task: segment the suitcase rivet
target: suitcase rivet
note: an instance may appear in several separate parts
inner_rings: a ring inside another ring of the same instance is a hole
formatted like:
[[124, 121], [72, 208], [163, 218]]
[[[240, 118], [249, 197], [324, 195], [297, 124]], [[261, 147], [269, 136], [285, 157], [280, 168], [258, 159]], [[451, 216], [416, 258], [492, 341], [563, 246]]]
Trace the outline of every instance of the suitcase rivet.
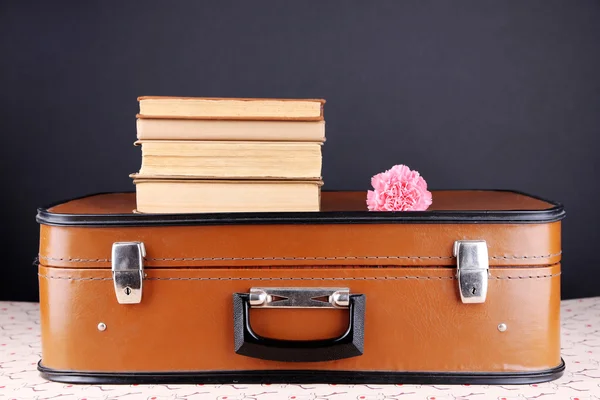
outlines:
[[499, 327], [497, 327], [500, 332], [503, 332], [507, 330], [507, 325], [504, 323], [502, 323], [497, 326]]
[[101, 322], [97, 325], [98, 330], [101, 331], [105, 331], [107, 327], [105, 323]]

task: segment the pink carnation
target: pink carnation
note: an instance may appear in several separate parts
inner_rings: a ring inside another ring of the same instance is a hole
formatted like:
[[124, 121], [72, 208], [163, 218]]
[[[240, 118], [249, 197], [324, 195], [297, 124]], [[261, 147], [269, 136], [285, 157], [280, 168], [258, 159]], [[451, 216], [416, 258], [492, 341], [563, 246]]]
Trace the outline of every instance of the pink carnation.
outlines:
[[432, 194], [427, 189], [427, 184], [417, 171], [413, 171], [408, 167], [404, 165], [395, 165], [390, 169], [372, 177], [371, 181], [374, 191], [369, 190], [367, 194], [367, 206], [370, 211], [425, 211], [432, 203]]

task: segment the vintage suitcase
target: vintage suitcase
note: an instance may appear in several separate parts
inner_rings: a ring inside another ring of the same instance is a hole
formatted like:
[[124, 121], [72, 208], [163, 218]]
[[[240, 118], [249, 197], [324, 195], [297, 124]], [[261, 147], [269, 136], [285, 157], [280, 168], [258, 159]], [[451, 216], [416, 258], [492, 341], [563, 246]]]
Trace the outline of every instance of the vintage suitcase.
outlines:
[[367, 212], [364, 192], [322, 192], [322, 212], [156, 215], [134, 213], [135, 193], [97, 194], [37, 210], [40, 227], [39, 269], [42, 357], [38, 368], [46, 379], [75, 383], [133, 383], [158, 382], [229, 383], [319, 382], [338, 383], [531, 383], [556, 379], [565, 370], [560, 354], [560, 327], [561, 221], [565, 212], [560, 204], [511, 191], [433, 191], [433, 206], [425, 212]]

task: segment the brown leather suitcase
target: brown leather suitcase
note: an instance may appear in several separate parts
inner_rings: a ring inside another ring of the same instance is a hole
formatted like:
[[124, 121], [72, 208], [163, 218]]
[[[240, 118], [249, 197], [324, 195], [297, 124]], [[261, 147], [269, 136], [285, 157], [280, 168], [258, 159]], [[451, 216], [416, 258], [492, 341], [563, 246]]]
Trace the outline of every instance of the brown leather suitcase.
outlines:
[[323, 192], [321, 212], [279, 213], [177, 214], [159, 215], [134, 213], [135, 193], [98, 194], [37, 210], [40, 230], [39, 269], [42, 357], [38, 368], [46, 379], [75, 383], [193, 382], [198, 383], [266, 382], [389, 383], [527, 383], [549, 381], [562, 375], [564, 368], [560, 353], [559, 306], [560, 302], [561, 222], [565, 212], [560, 204], [511, 191], [433, 191], [433, 206], [425, 212], [367, 212], [364, 192]]

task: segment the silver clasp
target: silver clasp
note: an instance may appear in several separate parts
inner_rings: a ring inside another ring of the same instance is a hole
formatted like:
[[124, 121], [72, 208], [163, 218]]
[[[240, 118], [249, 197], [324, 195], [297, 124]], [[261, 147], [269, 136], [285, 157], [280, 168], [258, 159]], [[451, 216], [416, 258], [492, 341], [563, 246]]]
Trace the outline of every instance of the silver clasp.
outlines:
[[142, 294], [142, 284], [144, 276], [143, 265], [143, 259], [146, 254], [143, 242], [115, 242], [112, 247], [112, 272], [115, 291], [117, 299], [120, 304], [136, 304], [141, 302]]
[[457, 277], [459, 285], [460, 296], [463, 303], [484, 303], [486, 299], [488, 287], [489, 262], [487, 245], [484, 240], [462, 240], [455, 241], [453, 253], [457, 260]]
[[251, 288], [249, 294], [249, 302], [251, 307], [264, 308], [348, 308], [350, 300], [349, 288]]

